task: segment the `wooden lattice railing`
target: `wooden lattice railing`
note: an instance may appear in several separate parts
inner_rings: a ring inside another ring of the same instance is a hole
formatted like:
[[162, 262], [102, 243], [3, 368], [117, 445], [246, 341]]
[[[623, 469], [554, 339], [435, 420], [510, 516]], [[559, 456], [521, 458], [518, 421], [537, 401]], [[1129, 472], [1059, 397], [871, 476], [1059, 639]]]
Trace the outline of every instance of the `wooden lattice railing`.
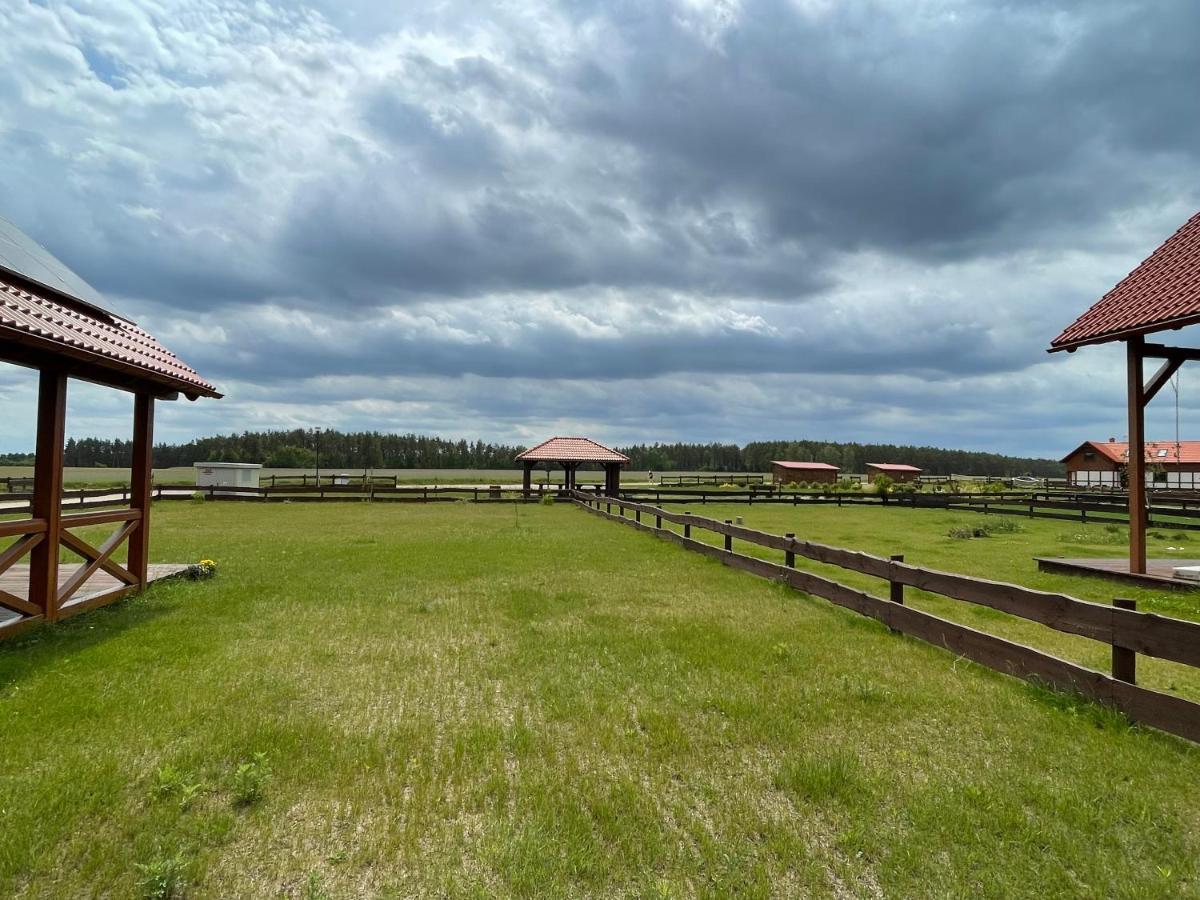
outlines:
[[[0, 539], [16, 537], [15, 541], [0, 554], [0, 576], [4, 575], [46, 538], [47, 524], [43, 519], [31, 519], [0, 522]], [[36, 604], [7, 590], [0, 589], [0, 610], [14, 615], [5, 615], [0, 626], [0, 638], [32, 622], [44, 618], [44, 611]]]
[[[82, 558], [80, 564], [63, 577], [55, 579], [56, 585], [53, 596], [42, 602], [35, 599], [30, 584], [24, 597], [14, 592], [11, 577], [7, 588], [0, 586], [0, 639], [41, 621], [55, 621], [113, 601], [141, 587], [139, 575], [115, 559], [118, 552], [142, 527], [143, 514], [140, 509], [117, 509], [67, 515], [60, 518], [58, 536], [59, 554], [55, 554], [56, 576], [59, 556], [63, 547]], [[19, 563], [29, 558], [32, 551], [48, 538], [48, 524], [45, 519], [29, 518], [0, 523], [0, 539], [16, 538], [0, 555], [0, 580]], [[113, 532], [98, 547], [73, 532], [77, 529], [107, 524], [115, 525]], [[77, 597], [96, 573], [103, 571], [116, 582], [106, 582], [104, 588]]]
[[[142, 512], [136, 508], [68, 515], [61, 518], [60, 545], [83, 557], [83, 563], [59, 585], [56, 601], [58, 619], [115, 599], [140, 584], [138, 577], [112, 558], [116, 551], [131, 537], [141, 524]], [[97, 570], [103, 570], [119, 582], [120, 586], [73, 603], [71, 599]], [[117, 526], [110, 536], [98, 547], [92, 546], [77, 535], [71, 533], [70, 529], [100, 525], [113, 523]]]

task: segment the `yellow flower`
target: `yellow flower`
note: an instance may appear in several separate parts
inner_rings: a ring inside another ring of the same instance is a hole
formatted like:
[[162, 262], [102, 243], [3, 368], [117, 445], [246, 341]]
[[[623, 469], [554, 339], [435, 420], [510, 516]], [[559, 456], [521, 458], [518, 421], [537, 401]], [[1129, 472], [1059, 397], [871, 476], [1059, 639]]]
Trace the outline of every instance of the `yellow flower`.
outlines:
[[216, 561], [209, 559], [202, 559], [199, 563], [200, 566], [215, 567], [216, 565]]

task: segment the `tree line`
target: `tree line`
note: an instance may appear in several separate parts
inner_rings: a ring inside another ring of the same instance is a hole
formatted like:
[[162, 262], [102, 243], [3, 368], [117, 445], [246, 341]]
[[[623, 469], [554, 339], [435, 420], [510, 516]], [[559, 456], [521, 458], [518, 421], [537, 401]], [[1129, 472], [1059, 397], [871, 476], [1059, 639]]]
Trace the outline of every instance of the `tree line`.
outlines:
[[[205, 461], [252, 462], [280, 468], [344, 468], [514, 469], [514, 457], [525, 449], [522, 445], [447, 439], [423, 435], [382, 433], [377, 431], [345, 432], [328, 429], [295, 429], [210, 436], [178, 444], [159, 443], [154, 448], [154, 467], [188, 466]], [[766, 472], [773, 460], [812, 461], [834, 464], [847, 473], [862, 473], [867, 463], [908, 463], [930, 474], [1061, 476], [1063, 466], [1054, 460], [1014, 457], [993, 453], [904, 445], [794, 440], [752, 442], [742, 446], [720, 443], [669, 443], [639, 444], [618, 449], [631, 458], [630, 469], [657, 471]], [[65, 465], [85, 467], [126, 467], [131, 459], [131, 441], [94, 438], [70, 439], [65, 446]], [[31, 464], [32, 454], [13, 453], [0, 456], [0, 461], [10, 464]]]

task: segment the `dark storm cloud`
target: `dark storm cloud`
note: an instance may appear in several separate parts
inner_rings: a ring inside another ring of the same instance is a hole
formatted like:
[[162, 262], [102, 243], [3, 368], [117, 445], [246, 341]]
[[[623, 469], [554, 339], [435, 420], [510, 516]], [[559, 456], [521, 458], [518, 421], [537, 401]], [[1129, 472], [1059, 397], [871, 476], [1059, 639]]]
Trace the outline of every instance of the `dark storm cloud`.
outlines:
[[[623, 422], [704, 438], [705, 427], [749, 431], [809, 402], [786, 379], [832, 385], [820, 427], [876, 434], [891, 429], [992, 436], [987, 417], [1026, 408], [1018, 440], [1099, 421], [1063, 403], [1055, 372], [1073, 373], [1077, 404], [1096, 402], [1112, 389], [1103, 353], [1046, 359], [1046, 342], [1192, 212], [1197, 201], [1200, 6], [1188, 2], [991, 3], [788, 0], [530, 3], [488, 8], [453, 2], [410, 8], [321, 0], [316, 11], [265, 4], [212, 6], [176, 0], [170, 23], [135, 3], [80, 7], [0, 6], [0, 155], [0, 213], [28, 230], [130, 315], [143, 316], [207, 376], [254, 395], [263, 414], [292, 423], [282, 386], [333, 379], [343, 407], [376, 416], [386, 379], [422, 379], [426, 408], [443, 401], [447, 417], [398, 409], [438, 428], [479, 418], [457, 381], [476, 378], [543, 421], [578, 420], [578, 386], [597, 382], [595, 402]], [[659, 399], [615, 408], [612, 390], [653, 383]], [[258, 414], [232, 402], [203, 420]]]

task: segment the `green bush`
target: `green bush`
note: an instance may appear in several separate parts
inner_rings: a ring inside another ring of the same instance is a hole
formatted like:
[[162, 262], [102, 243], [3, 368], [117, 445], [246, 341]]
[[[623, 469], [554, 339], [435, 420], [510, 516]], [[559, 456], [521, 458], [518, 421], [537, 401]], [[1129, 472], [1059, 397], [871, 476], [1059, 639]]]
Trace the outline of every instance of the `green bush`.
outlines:
[[267, 754], [260, 752], [255, 754], [252, 760], [239, 764], [232, 776], [231, 788], [234, 805], [241, 807], [251, 805], [262, 798], [267, 783], [272, 775]]
[[540, 501], [542, 506], [550, 506], [554, 505], [555, 499], [551, 494], [545, 494]]
[[181, 896], [185, 880], [185, 864], [180, 855], [169, 857], [161, 857], [149, 863], [135, 864], [140, 876], [137, 885], [139, 895], [146, 900], [167, 900]]

